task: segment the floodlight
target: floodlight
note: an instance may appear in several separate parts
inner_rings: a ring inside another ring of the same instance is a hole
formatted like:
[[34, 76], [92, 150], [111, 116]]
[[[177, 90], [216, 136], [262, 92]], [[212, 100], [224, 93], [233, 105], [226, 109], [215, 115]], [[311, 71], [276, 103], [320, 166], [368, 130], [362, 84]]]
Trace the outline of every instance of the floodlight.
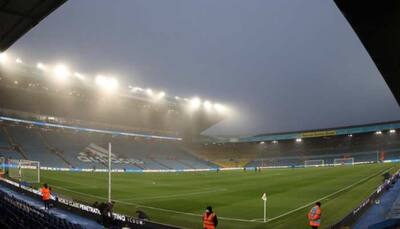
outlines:
[[63, 80], [67, 78], [71, 74], [67, 67], [66, 66], [62, 64], [59, 64], [55, 66], [53, 70], [54, 73], [57, 78]]
[[145, 90], [139, 87], [135, 87], [130, 90], [133, 92], [140, 92]]
[[153, 94], [153, 90], [149, 88], [148, 89], [147, 87], [146, 92], [148, 96], [152, 96]]
[[260, 144], [265, 144], [265, 142], [263, 141], [261, 141]]
[[103, 75], [98, 75], [97, 77], [96, 75], [95, 82], [97, 86], [98, 86], [106, 92], [115, 92], [118, 87], [118, 82], [115, 78], [111, 77], [101, 76]]
[[15, 62], [16, 60], [16, 63], [21, 64], [23, 63], [21, 59], [20, 58], [16, 58]]
[[353, 137], [353, 135], [351, 134], [348, 135], [349, 137]]
[[83, 74], [76, 72], [74, 74], [75, 77], [81, 80], [85, 80], [85, 78]]
[[302, 142], [302, 139], [301, 138], [297, 138], [296, 141], [297, 142]]
[[227, 109], [226, 108], [226, 107], [220, 104], [216, 103], [215, 105], [214, 103], [214, 107], [217, 112], [221, 113], [225, 113]]
[[396, 133], [396, 130], [395, 129], [391, 129], [390, 131], [389, 129], [389, 133]]
[[212, 109], [212, 105], [210, 101], [205, 101], [203, 104], [204, 108], [208, 111], [210, 111]]
[[376, 131], [375, 134], [377, 135], [381, 135], [382, 133], [382, 131]]
[[201, 100], [199, 98], [195, 97], [196, 98], [192, 98], [190, 101], [190, 107], [193, 109], [197, 109], [199, 108], [201, 104]]
[[38, 62], [36, 66], [38, 69], [42, 70], [46, 70], [46, 67], [43, 63], [39, 62]]
[[272, 142], [273, 144], [277, 144], [279, 142], [277, 140], [273, 140]]
[[165, 97], [166, 95], [167, 94], [163, 91], [162, 91], [158, 93], [157, 97], [160, 99]]
[[3, 53], [0, 53], [0, 63], [5, 63], [7, 61], [8, 57], [8, 56], [5, 52], [1, 52]]

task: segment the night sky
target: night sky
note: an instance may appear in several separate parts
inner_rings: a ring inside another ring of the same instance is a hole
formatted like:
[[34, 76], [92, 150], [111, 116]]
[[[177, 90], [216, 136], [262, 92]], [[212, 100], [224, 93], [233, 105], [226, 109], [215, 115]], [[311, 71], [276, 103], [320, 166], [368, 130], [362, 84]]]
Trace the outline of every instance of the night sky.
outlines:
[[246, 135], [312, 129], [400, 120], [400, 109], [376, 67], [358, 38], [333, 1], [309, 0], [200, 0], [122, 0], [118, 1], [102, 0], [69, 0], [16, 43], [8, 52], [19, 55], [25, 62], [34, 64], [39, 61], [46, 63], [66, 63], [71, 69], [91, 75], [106, 73], [115, 75], [126, 85], [152, 88], [166, 91], [171, 96], [191, 97], [195, 96], [228, 105], [234, 108], [235, 115], [208, 130], [206, 134]]

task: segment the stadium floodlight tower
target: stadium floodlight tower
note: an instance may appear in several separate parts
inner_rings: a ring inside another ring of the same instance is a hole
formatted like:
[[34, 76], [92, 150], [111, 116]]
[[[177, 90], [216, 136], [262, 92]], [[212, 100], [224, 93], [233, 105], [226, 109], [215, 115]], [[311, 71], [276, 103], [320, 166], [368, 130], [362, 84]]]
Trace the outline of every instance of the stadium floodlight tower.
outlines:
[[320, 159], [316, 160], [305, 160], [304, 163], [304, 167], [323, 167], [325, 165], [325, 161], [323, 159]]

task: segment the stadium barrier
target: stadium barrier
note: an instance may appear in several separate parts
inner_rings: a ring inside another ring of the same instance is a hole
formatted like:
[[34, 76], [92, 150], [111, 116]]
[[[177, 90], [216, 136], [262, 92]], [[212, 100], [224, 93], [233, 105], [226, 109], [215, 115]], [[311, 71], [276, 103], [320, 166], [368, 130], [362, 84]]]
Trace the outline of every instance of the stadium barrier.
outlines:
[[[60, 197], [51, 196], [51, 200], [56, 203], [56, 207], [61, 208], [66, 210], [91, 219], [97, 220], [101, 217], [101, 213], [99, 209], [85, 204], [80, 203], [74, 200], [71, 200]], [[134, 217], [120, 214], [113, 212], [112, 217], [119, 225], [128, 226], [129, 228], [148, 229], [177, 229], [178, 227], [170, 225], [164, 224], [159, 223], [147, 220], [142, 220]], [[5, 185], [10, 188], [19, 192], [22, 192], [27, 195], [31, 197], [36, 199], [41, 200], [41, 195], [40, 191], [35, 189], [7, 179], [0, 177], [0, 181]]]
[[[305, 165], [296, 165], [294, 166], [290, 165], [285, 166], [274, 166], [240, 167], [216, 168], [194, 169], [112, 169], [112, 173], [126, 173], [124, 172], [133, 173], [163, 173], [186, 172], [198, 172], [219, 171], [223, 171], [242, 170], [246, 169], [247, 170], [255, 170], [256, 168], [265, 169], [271, 169], [294, 168], [305, 168]], [[65, 168], [51, 167], [41, 166], [40, 169], [43, 170], [54, 171], [77, 172], [108, 172], [108, 169], [102, 169], [80, 168]], [[354, 165], [370, 164], [377, 163], [374, 161], [365, 161], [363, 162], [354, 162], [353, 166]], [[400, 162], [400, 158], [399, 160], [386, 160], [382, 163], [393, 163]], [[331, 163], [329, 164], [325, 164], [318, 167], [332, 167], [336, 165]]]
[[382, 184], [366, 199], [357, 207], [354, 209], [347, 215], [338, 222], [330, 227], [328, 228], [336, 229], [347, 228], [351, 228], [351, 227], [357, 220], [369, 207], [376, 200], [388, 189], [392, 181], [396, 179], [400, 178], [400, 170], [399, 170], [394, 174]]

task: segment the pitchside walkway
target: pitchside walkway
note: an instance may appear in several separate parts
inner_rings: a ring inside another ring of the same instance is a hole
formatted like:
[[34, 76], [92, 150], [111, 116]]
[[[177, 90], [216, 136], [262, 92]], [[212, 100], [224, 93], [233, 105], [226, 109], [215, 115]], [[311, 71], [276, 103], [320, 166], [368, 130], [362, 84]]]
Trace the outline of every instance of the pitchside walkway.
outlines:
[[[64, 210], [63, 209], [55, 208], [50, 208], [49, 213], [59, 218], [64, 219], [65, 219], [70, 222], [76, 224], [80, 224], [83, 228], [90, 229], [94, 229], [103, 228], [103, 226], [99, 224], [95, 221]], [[0, 190], [4, 191], [8, 194], [13, 196], [18, 199], [22, 200], [33, 206], [43, 209], [43, 203], [40, 201], [32, 198], [21, 193], [15, 191], [1, 184], [0, 185]]]
[[392, 208], [393, 204], [397, 202], [396, 200], [399, 200], [400, 196], [400, 180], [398, 180], [394, 186], [388, 191], [383, 194], [379, 199], [379, 204], [375, 203], [359, 218], [358, 222], [354, 225], [353, 229], [363, 229], [368, 228], [369, 225], [375, 224], [383, 221], [387, 219]]

